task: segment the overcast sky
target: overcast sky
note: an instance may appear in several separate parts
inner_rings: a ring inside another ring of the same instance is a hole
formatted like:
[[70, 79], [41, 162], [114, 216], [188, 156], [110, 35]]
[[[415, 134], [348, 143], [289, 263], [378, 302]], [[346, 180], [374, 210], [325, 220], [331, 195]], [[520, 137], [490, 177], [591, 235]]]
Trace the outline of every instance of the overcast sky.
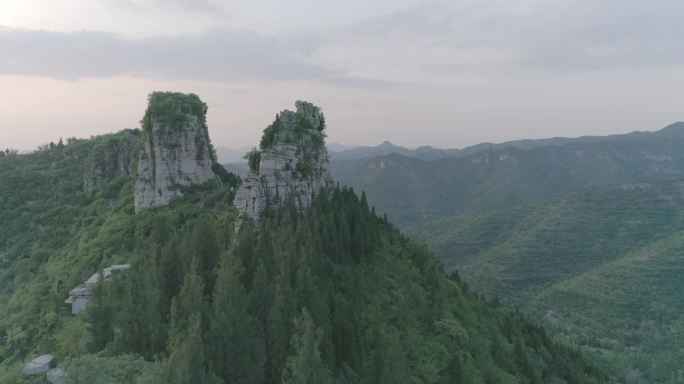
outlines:
[[261, 132], [279, 110], [292, 107], [298, 98], [319, 104], [327, 116], [329, 141], [350, 144], [377, 144], [385, 140], [407, 146], [460, 147], [486, 141], [655, 130], [684, 117], [684, 4], [681, 0], [413, 0], [231, 0], [2, 0], [0, 4], [0, 147], [28, 149], [61, 137], [85, 137], [137, 126], [145, 108], [147, 94], [158, 89], [197, 93], [209, 106], [208, 119], [211, 137], [215, 145], [237, 147], [256, 144]]

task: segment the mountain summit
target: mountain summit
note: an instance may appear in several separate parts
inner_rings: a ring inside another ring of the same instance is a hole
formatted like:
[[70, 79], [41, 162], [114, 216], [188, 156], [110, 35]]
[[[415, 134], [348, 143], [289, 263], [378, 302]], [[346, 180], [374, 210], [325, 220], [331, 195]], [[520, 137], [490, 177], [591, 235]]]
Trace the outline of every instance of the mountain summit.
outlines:
[[211, 146], [206, 123], [207, 106], [197, 95], [168, 92], [155, 92], [150, 95], [147, 110], [142, 120], [143, 136], [143, 147], [139, 154], [137, 178], [135, 185], [135, 211], [145, 208], [168, 205], [171, 199], [179, 195], [178, 186], [197, 184], [216, 179], [211, 167], [216, 160]]
[[286, 197], [291, 196], [299, 209], [309, 206], [312, 198], [326, 182], [328, 156], [325, 144], [325, 119], [319, 107], [304, 101], [296, 101], [296, 112], [285, 110], [277, 115], [275, 121], [264, 130], [260, 145], [260, 150], [253, 150], [247, 154], [250, 170], [250, 174], [243, 183], [235, 198], [234, 205], [243, 215], [256, 221], [266, 208], [281, 205]]

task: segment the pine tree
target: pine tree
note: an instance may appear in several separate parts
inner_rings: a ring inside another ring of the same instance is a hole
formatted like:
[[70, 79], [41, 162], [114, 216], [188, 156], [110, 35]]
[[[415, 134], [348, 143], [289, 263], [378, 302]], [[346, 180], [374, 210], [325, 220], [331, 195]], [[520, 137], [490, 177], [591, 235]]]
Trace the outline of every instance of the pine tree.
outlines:
[[173, 298], [170, 313], [169, 338], [169, 344], [173, 344], [176, 339], [185, 333], [190, 324], [190, 320], [196, 315], [200, 316], [200, 319], [204, 319], [206, 315], [207, 306], [204, 294], [204, 285], [201, 277], [195, 271], [194, 266], [186, 276], [178, 296]]
[[457, 355], [453, 355], [445, 369], [441, 372], [440, 383], [445, 384], [450, 384], [467, 383], [464, 372], [462, 359]]
[[212, 365], [213, 371], [227, 383], [243, 384], [262, 383], [265, 378], [265, 367], [266, 359], [264, 341], [259, 325], [248, 312], [248, 297], [241, 280], [244, 269], [240, 260], [231, 254], [227, 254], [219, 269], [212, 306], [212, 320], [208, 339], [210, 358]]
[[294, 306], [293, 301], [293, 294], [290, 281], [290, 270], [285, 263], [281, 263], [282, 268], [276, 278], [273, 304], [270, 309], [267, 333], [269, 343], [267, 365], [267, 378], [269, 382], [279, 382], [282, 370], [287, 358], [290, 345], [291, 327], [291, 316]]
[[296, 331], [292, 338], [292, 343], [293, 353], [288, 359], [282, 374], [282, 384], [321, 384], [332, 383], [331, 374], [321, 357], [319, 348], [322, 337], [321, 329], [317, 328], [310, 315], [306, 309], [302, 309], [301, 315], [295, 321], [295, 325]]
[[199, 314], [193, 314], [188, 321], [188, 328], [181, 333], [169, 346], [171, 353], [169, 357], [163, 364], [158, 374], [156, 382], [160, 384], [219, 384], [222, 382], [213, 373], [208, 370], [206, 362], [202, 337], [202, 331], [201, 318]]
[[96, 352], [105, 348], [107, 344], [113, 340], [115, 334], [112, 322], [115, 314], [115, 305], [110, 294], [110, 284], [102, 284], [95, 285], [93, 290], [94, 300], [87, 308], [88, 327], [91, 335], [91, 340], [89, 344], [89, 348], [92, 352]]
[[249, 304], [249, 311], [255, 318], [258, 322], [261, 328], [265, 330], [268, 319], [269, 311], [273, 303], [273, 295], [271, 281], [267, 268], [263, 260], [259, 260], [258, 266], [257, 266], [248, 296]]
[[519, 368], [521, 372], [525, 377], [529, 379], [529, 383], [535, 384], [539, 382], [539, 379], [531, 363], [530, 362], [522, 342], [520, 339], [517, 339], [515, 343], [514, 352], [515, 358]]
[[161, 214], [153, 223], [149, 238], [146, 242], [146, 247], [150, 255], [154, 255], [158, 268], [159, 281], [162, 298], [162, 317], [167, 319], [172, 297], [177, 295], [182, 284], [184, 272], [187, 266], [182, 265], [177, 250], [177, 244], [173, 238], [173, 230], [166, 216]]
[[163, 312], [161, 306], [162, 302], [158, 271], [154, 258], [145, 253], [135, 252], [130, 270], [126, 274], [123, 297], [118, 322], [121, 330], [118, 340], [119, 348], [125, 351], [139, 353], [147, 359], [151, 359], [157, 354], [163, 351], [164, 347], [165, 333], [166, 328], [161, 315]]
[[213, 290], [215, 279], [214, 271], [218, 264], [220, 257], [220, 247], [216, 231], [216, 223], [211, 217], [204, 215], [197, 218], [191, 237], [190, 249], [193, 255], [193, 259], [196, 264], [197, 272], [202, 278], [204, 282], [204, 291], [206, 295], [210, 295]]
[[357, 370], [361, 368], [361, 352], [359, 346], [359, 335], [358, 324], [353, 311], [352, 306], [344, 293], [338, 293], [333, 295], [331, 306], [331, 339], [335, 360], [340, 363], [345, 363], [352, 368]]

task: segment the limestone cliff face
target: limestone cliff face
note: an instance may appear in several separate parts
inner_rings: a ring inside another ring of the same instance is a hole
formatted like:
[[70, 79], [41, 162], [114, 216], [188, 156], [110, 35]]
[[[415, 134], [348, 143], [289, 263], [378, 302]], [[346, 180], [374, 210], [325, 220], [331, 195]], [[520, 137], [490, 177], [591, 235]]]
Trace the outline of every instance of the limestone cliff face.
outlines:
[[137, 178], [135, 188], [135, 206], [136, 212], [142, 209], [168, 205], [172, 198], [181, 195], [178, 187], [202, 183], [216, 178], [212, 170], [213, 158], [205, 121], [206, 105], [194, 94], [165, 93], [157, 92], [151, 95], [149, 106], [143, 121], [143, 147], [139, 153]]
[[326, 182], [328, 157], [324, 141], [325, 122], [319, 108], [308, 102], [296, 101], [296, 112], [285, 110], [280, 113], [273, 124], [265, 129], [259, 151], [254, 151], [249, 155], [250, 174], [243, 182], [234, 200], [234, 204], [242, 214], [242, 220], [246, 217], [258, 221], [261, 214], [266, 208], [278, 206], [290, 195], [302, 210], [309, 206], [312, 198]]

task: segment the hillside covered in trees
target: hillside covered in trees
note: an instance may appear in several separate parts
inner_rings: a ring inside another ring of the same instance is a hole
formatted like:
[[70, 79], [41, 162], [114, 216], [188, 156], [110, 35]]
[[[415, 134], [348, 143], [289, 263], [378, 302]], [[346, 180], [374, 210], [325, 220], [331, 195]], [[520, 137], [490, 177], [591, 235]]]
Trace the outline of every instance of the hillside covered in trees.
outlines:
[[680, 381], [684, 319], [681, 284], [684, 218], [684, 183], [680, 181], [653, 183], [634, 183], [570, 193], [538, 203], [472, 216], [457, 216], [411, 227], [407, 231], [428, 244], [449, 268], [458, 269], [474, 290], [516, 306], [544, 323], [555, 335], [598, 357], [597, 361], [627, 380], [635, 382], [676, 382]]
[[626, 183], [666, 181], [684, 177], [684, 123], [676, 123], [654, 132], [634, 132], [629, 134], [561, 139], [524, 140], [494, 145], [485, 143], [449, 153], [448, 157], [429, 159], [423, 158], [414, 153], [397, 152], [358, 159], [331, 162], [331, 170], [336, 180], [368, 194], [369, 202], [377, 207], [379, 213], [385, 213], [402, 229], [421, 223], [457, 215], [477, 214], [545, 200], [563, 193]]
[[[85, 140], [73, 140], [28, 154], [12, 154], [0, 158], [0, 309], [0, 383], [45, 383], [45, 376], [23, 376], [21, 366], [35, 356], [51, 352], [66, 373], [66, 383], [602, 383], [613, 381], [576, 352], [551, 340], [540, 326], [470, 290], [456, 273], [447, 273], [425, 247], [407, 238], [352, 189], [329, 184], [322, 189], [303, 213], [291, 198], [278, 209], [268, 209], [257, 223], [247, 220], [235, 231], [238, 212], [232, 201], [241, 180], [218, 166], [211, 167], [218, 177], [199, 185], [184, 186], [168, 206], [134, 211], [135, 151], [143, 134], [137, 129]], [[129, 269], [95, 285], [95, 299], [83, 315], [72, 315], [64, 301], [71, 289], [108, 265], [130, 263]]]

